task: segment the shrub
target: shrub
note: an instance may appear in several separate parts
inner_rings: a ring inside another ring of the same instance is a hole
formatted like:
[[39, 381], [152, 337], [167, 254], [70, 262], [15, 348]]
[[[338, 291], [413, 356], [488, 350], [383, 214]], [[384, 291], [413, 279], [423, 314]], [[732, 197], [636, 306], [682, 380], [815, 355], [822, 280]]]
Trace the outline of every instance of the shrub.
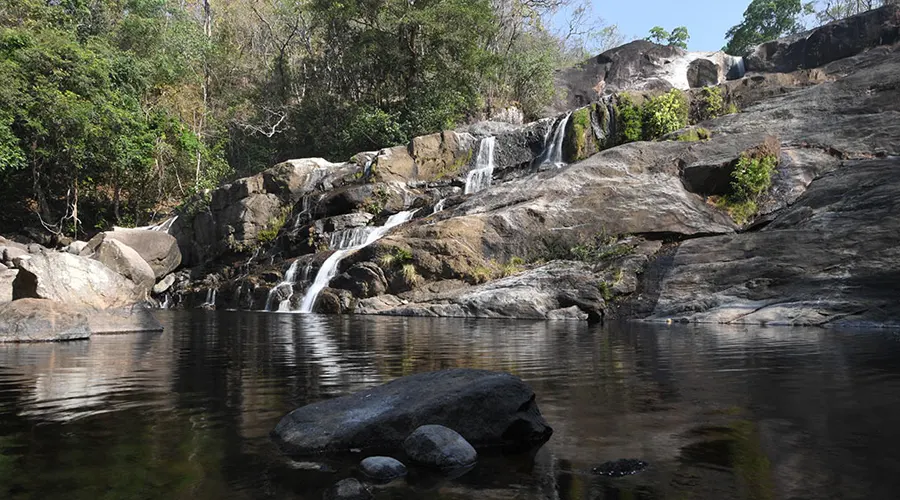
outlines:
[[587, 140], [589, 136], [593, 139], [593, 133], [591, 129], [591, 107], [586, 107], [573, 112], [572, 118], [574, 143], [575, 148], [572, 160], [577, 161], [588, 157]]
[[683, 93], [677, 89], [672, 90], [659, 96], [648, 99], [641, 108], [641, 119], [643, 126], [643, 137], [647, 140], [651, 140], [681, 129], [688, 125], [688, 102]]
[[736, 114], [740, 113], [740, 109], [736, 104], [732, 102], [727, 105], [724, 113], [725, 115]]
[[701, 90], [701, 105], [699, 111], [699, 120], [702, 121], [713, 119], [722, 115], [725, 108], [721, 87], [706, 87]]
[[717, 207], [727, 210], [733, 219], [739, 224], [744, 224], [758, 213], [758, 200], [768, 191], [772, 184], [772, 177], [776, 170], [780, 151], [780, 147], [775, 137], [768, 137], [764, 143], [741, 154], [732, 173], [731, 193], [715, 201]]
[[265, 229], [260, 230], [257, 234], [257, 241], [261, 244], [267, 244], [275, 240], [287, 221], [290, 211], [289, 209], [284, 209], [278, 217], [270, 219]]
[[626, 94], [620, 94], [616, 106], [616, 115], [618, 135], [617, 142], [622, 144], [641, 140], [642, 134], [642, 122], [640, 109], [635, 105], [630, 97]]
[[406, 263], [401, 268], [401, 274], [405, 283], [409, 286], [412, 287], [416, 285], [420, 282], [421, 278], [417, 272], [415, 265], [411, 263]]
[[709, 140], [713, 134], [708, 129], [701, 127], [693, 127], [676, 136], [676, 141], [687, 142], [694, 142], [704, 140]]

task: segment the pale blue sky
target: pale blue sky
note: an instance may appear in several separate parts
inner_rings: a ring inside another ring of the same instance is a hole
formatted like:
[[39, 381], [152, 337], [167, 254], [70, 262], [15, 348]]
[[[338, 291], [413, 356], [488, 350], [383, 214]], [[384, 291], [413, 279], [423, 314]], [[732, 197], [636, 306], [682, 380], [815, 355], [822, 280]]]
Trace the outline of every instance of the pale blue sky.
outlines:
[[607, 24], [618, 24], [620, 31], [630, 39], [646, 37], [652, 27], [659, 25], [669, 31], [678, 26], [686, 26], [690, 34], [689, 49], [693, 51], [719, 51], [725, 44], [724, 38], [727, 30], [741, 21], [750, 0], [592, 0], [594, 12], [605, 20]]

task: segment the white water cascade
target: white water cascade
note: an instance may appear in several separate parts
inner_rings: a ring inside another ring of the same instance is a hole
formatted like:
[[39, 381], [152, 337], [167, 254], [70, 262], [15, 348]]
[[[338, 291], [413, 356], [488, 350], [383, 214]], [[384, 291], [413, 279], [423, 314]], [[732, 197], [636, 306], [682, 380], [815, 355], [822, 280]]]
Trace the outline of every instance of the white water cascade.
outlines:
[[[416, 210], [400, 212], [390, 217], [383, 226], [378, 227], [366, 232], [365, 238], [362, 242], [354, 241], [352, 246], [335, 251], [322, 265], [317, 274], [313, 283], [304, 295], [299, 312], [304, 313], [311, 313], [319, 294], [337, 274], [339, 264], [346, 256], [371, 244], [383, 237], [392, 228], [408, 221], [412, 218]], [[363, 235], [362, 231], [353, 231], [353, 234]]]
[[470, 171], [467, 176], [464, 194], [474, 194], [490, 186], [491, 184], [494, 167], [494, 152], [496, 140], [492, 135], [481, 140], [477, 158], [475, 168]]
[[206, 300], [201, 306], [203, 308], [210, 309], [214, 309], [216, 304], [217, 289], [212, 287], [207, 289]]
[[446, 202], [446, 198], [442, 198], [434, 205], [432, 214], [435, 214], [440, 212], [444, 210]]
[[[283, 281], [279, 283], [268, 292], [265, 308], [266, 311], [272, 311], [275, 304], [275, 297], [279, 290], [286, 288], [292, 287], [296, 281], [297, 272], [299, 267], [299, 259], [295, 259], [291, 264], [285, 273]], [[289, 303], [290, 295], [289, 293], [287, 299], [279, 302], [278, 310], [282, 310], [282, 306], [287, 302]]]
[[[562, 158], [562, 145], [565, 135], [565, 129], [572, 113], [567, 113], [557, 124], [553, 130], [552, 137], [549, 143], [546, 147], [546, 155], [542, 164], [548, 165], [552, 165], [558, 168], [565, 166], [565, 163]], [[551, 138], [548, 134], [547, 138]]]

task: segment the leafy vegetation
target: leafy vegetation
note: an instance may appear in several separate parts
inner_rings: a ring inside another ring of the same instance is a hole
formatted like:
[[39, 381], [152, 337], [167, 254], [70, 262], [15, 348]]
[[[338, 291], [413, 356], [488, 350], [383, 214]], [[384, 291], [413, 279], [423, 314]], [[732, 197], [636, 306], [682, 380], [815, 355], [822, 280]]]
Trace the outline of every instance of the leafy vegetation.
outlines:
[[718, 117], [722, 115], [725, 109], [724, 100], [721, 87], [716, 86], [714, 87], [704, 87], [701, 91], [699, 117], [700, 121], [710, 120]]
[[726, 210], [738, 224], [744, 224], [754, 217], [758, 211], [758, 203], [762, 196], [768, 191], [772, 184], [772, 177], [778, 165], [779, 147], [774, 138], [770, 138], [762, 145], [741, 154], [732, 173], [731, 192], [727, 195], [714, 200], [717, 206]]
[[814, 13], [813, 2], [804, 2], [800, 0], [753, 0], [744, 12], [742, 22], [729, 29], [726, 34], [727, 44], [723, 49], [726, 53], [736, 55], [744, 55], [754, 46], [790, 34], [798, 33], [804, 29], [802, 16]]
[[[532, 118], [553, 98], [553, 72], [623, 41], [614, 27], [605, 26], [576, 0], [435, 0], [421, 3], [402, 0], [289, 1], [223, 0], [0, 0], [0, 231], [30, 225], [75, 235], [111, 224], [139, 224], [237, 176], [249, 175], [289, 157], [324, 157], [340, 161], [357, 152], [404, 143], [413, 137], [484, 117], [514, 104]], [[563, 9], [573, 15], [567, 31], [553, 31], [541, 22]]]
[[285, 208], [278, 217], [271, 219], [268, 223], [266, 228], [261, 230], [257, 234], [257, 242], [262, 245], [267, 244], [275, 240], [288, 219], [290, 214], [290, 208]]
[[584, 107], [573, 112], [571, 119], [573, 128], [574, 152], [572, 161], [576, 161], [581, 160], [589, 156], [588, 145], [588, 140], [594, 141], [595, 140], [591, 126], [591, 107]]
[[685, 130], [684, 132], [677, 135], [676, 140], [683, 142], [693, 142], [705, 140], [709, 140], [712, 136], [712, 132], [707, 129], [702, 127], [692, 127]]
[[687, 28], [683, 26], [676, 27], [670, 32], [659, 26], [655, 26], [650, 30], [650, 34], [646, 39], [659, 44], [674, 46], [679, 47], [686, 50], [688, 47], [687, 42], [690, 38]]
[[688, 103], [684, 93], [677, 89], [673, 89], [666, 93], [646, 100], [641, 109], [641, 113], [643, 136], [645, 140], [651, 140], [686, 127], [688, 123]]
[[616, 112], [617, 128], [619, 136], [618, 143], [622, 144], [641, 140], [642, 136], [642, 122], [640, 109], [627, 94], [619, 94], [616, 106]]
[[555, 260], [572, 260], [595, 264], [606, 262], [632, 253], [634, 249], [633, 244], [626, 238], [607, 233], [605, 229], [593, 234], [587, 234], [579, 233], [566, 236], [556, 235], [543, 238], [542, 242], [543, 250], [539, 255], [535, 255], [531, 260], [535, 262], [543, 262]]

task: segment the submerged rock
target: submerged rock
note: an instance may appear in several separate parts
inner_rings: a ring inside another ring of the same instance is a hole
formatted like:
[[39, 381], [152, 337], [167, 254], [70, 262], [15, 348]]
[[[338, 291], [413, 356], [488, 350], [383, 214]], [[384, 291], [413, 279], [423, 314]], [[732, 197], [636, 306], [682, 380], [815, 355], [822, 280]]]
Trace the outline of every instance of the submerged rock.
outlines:
[[443, 425], [454, 429], [475, 447], [503, 446], [528, 447], [545, 442], [553, 434], [536, 405], [534, 392], [520, 379], [510, 374], [470, 369], [452, 369], [404, 377], [374, 388], [351, 395], [307, 405], [291, 412], [278, 423], [272, 434], [273, 439], [287, 453], [298, 455], [326, 452], [345, 452], [349, 450], [396, 449], [419, 426], [430, 424]]
[[360, 464], [360, 469], [365, 475], [374, 480], [382, 482], [389, 482], [407, 474], [407, 470], [404, 464], [398, 460], [390, 457], [380, 456], [373, 456], [362, 460]]
[[371, 493], [366, 489], [364, 485], [354, 478], [349, 478], [340, 481], [327, 490], [323, 497], [326, 500], [364, 500], [372, 498]]
[[0, 305], [0, 342], [38, 342], [88, 339], [91, 334], [88, 324], [88, 316], [83, 309], [72, 305], [41, 299], [23, 299], [10, 302], [4, 305]]
[[425, 425], [416, 429], [403, 443], [403, 450], [412, 460], [420, 464], [437, 468], [446, 469], [471, 466], [477, 459], [477, 451], [460, 434], [449, 428], [439, 425]]
[[621, 459], [613, 461], [606, 462], [592, 469], [593, 473], [600, 475], [612, 477], [621, 477], [636, 474], [646, 469], [650, 465], [646, 462], [638, 459]]

